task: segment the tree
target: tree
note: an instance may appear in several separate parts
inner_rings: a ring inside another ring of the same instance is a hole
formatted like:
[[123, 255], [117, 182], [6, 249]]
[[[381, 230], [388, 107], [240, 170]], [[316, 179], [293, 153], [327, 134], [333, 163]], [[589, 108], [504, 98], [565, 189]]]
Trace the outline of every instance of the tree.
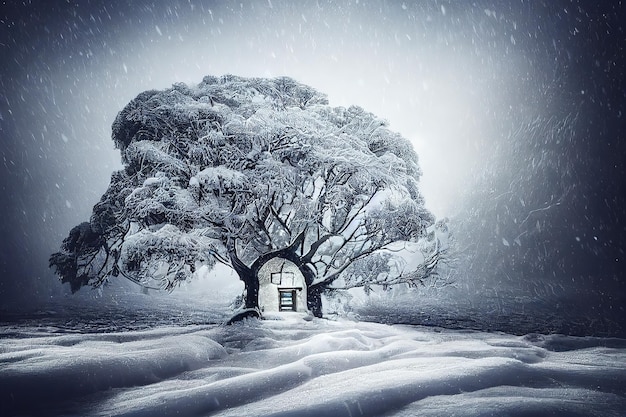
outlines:
[[[226, 264], [235, 270], [245, 287], [245, 307], [258, 307], [259, 272], [264, 264], [277, 256], [289, 260], [301, 270], [307, 284], [308, 308], [317, 316], [321, 316], [321, 294], [335, 286], [348, 287], [422, 282], [436, 273], [436, 267], [444, 252], [433, 232], [433, 215], [425, 209], [418, 187], [420, 172], [417, 156], [408, 141], [387, 128], [385, 122], [358, 107], [330, 108], [324, 95], [289, 78], [253, 79], [226, 76], [206, 78], [195, 88], [180, 83], [165, 91], [146, 91], [130, 102], [118, 115], [113, 125], [113, 140], [121, 152], [124, 169], [113, 174], [109, 188], [94, 208], [90, 221], [74, 228], [58, 253], [51, 255], [50, 264], [73, 291], [84, 285], [98, 286], [119, 274], [141, 285], [170, 289], [192, 276], [200, 265]], [[410, 245], [420, 246], [418, 272], [411, 274], [398, 269], [394, 256]], [[362, 275], [368, 258], [377, 259], [381, 274]]]

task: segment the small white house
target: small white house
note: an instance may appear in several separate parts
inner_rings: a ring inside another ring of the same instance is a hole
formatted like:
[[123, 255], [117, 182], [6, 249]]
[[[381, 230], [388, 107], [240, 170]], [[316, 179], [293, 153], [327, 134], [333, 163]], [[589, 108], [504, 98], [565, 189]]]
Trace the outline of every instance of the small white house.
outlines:
[[295, 264], [288, 260], [281, 258], [274, 258], [263, 265], [258, 274], [259, 280], [259, 306], [262, 312], [275, 312], [286, 311], [307, 312], [307, 291], [304, 277]]

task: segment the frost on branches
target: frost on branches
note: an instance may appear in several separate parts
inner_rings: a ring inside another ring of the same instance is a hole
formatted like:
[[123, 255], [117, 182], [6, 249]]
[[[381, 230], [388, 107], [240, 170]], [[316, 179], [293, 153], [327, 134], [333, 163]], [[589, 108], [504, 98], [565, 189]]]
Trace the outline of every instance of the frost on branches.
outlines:
[[196, 87], [178, 84], [165, 91], [148, 91], [140, 94], [119, 113], [113, 125], [113, 140], [121, 152], [125, 169], [114, 173], [108, 190], [94, 208], [90, 220], [73, 228], [58, 253], [51, 255], [50, 264], [73, 291], [85, 285], [98, 286], [118, 275], [144, 286], [156, 286], [169, 290], [191, 277], [200, 266], [229, 265], [245, 285], [245, 308], [258, 308], [259, 270], [276, 256], [294, 262], [307, 283], [307, 307], [315, 316], [321, 316], [321, 294], [341, 288], [422, 284], [435, 275], [446, 248], [441, 238], [445, 225], [436, 225], [417, 188], [420, 175], [417, 156], [408, 141], [387, 128], [385, 122], [357, 107], [331, 108], [324, 95], [289, 78], [251, 79], [227, 76], [219, 78], [207, 77]]

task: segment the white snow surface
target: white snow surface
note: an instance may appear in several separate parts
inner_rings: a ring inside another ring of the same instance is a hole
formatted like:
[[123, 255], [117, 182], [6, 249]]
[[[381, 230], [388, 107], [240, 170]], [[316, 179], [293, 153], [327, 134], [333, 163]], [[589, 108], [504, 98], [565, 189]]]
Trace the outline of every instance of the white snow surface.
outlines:
[[56, 327], [0, 326], [0, 416], [40, 415], [91, 416], [450, 416], [626, 416], [626, 339], [529, 334], [525, 336], [339, 320], [316, 319], [296, 313], [274, 314], [265, 320], [250, 319], [230, 326], [210, 324], [160, 325], [150, 329], [90, 333], [61, 331]]

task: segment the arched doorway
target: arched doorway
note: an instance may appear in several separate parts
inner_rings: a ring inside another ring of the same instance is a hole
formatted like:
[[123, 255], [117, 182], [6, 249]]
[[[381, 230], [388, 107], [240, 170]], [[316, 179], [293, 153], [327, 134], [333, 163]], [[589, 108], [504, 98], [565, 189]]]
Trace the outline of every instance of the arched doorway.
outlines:
[[300, 312], [307, 312], [307, 290], [304, 277], [295, 264], [287, 259], [279, 258], [273, 258], [262, 266], [258, 273], [259, 283], [259, 308], [265, 312], [295, 311]]

